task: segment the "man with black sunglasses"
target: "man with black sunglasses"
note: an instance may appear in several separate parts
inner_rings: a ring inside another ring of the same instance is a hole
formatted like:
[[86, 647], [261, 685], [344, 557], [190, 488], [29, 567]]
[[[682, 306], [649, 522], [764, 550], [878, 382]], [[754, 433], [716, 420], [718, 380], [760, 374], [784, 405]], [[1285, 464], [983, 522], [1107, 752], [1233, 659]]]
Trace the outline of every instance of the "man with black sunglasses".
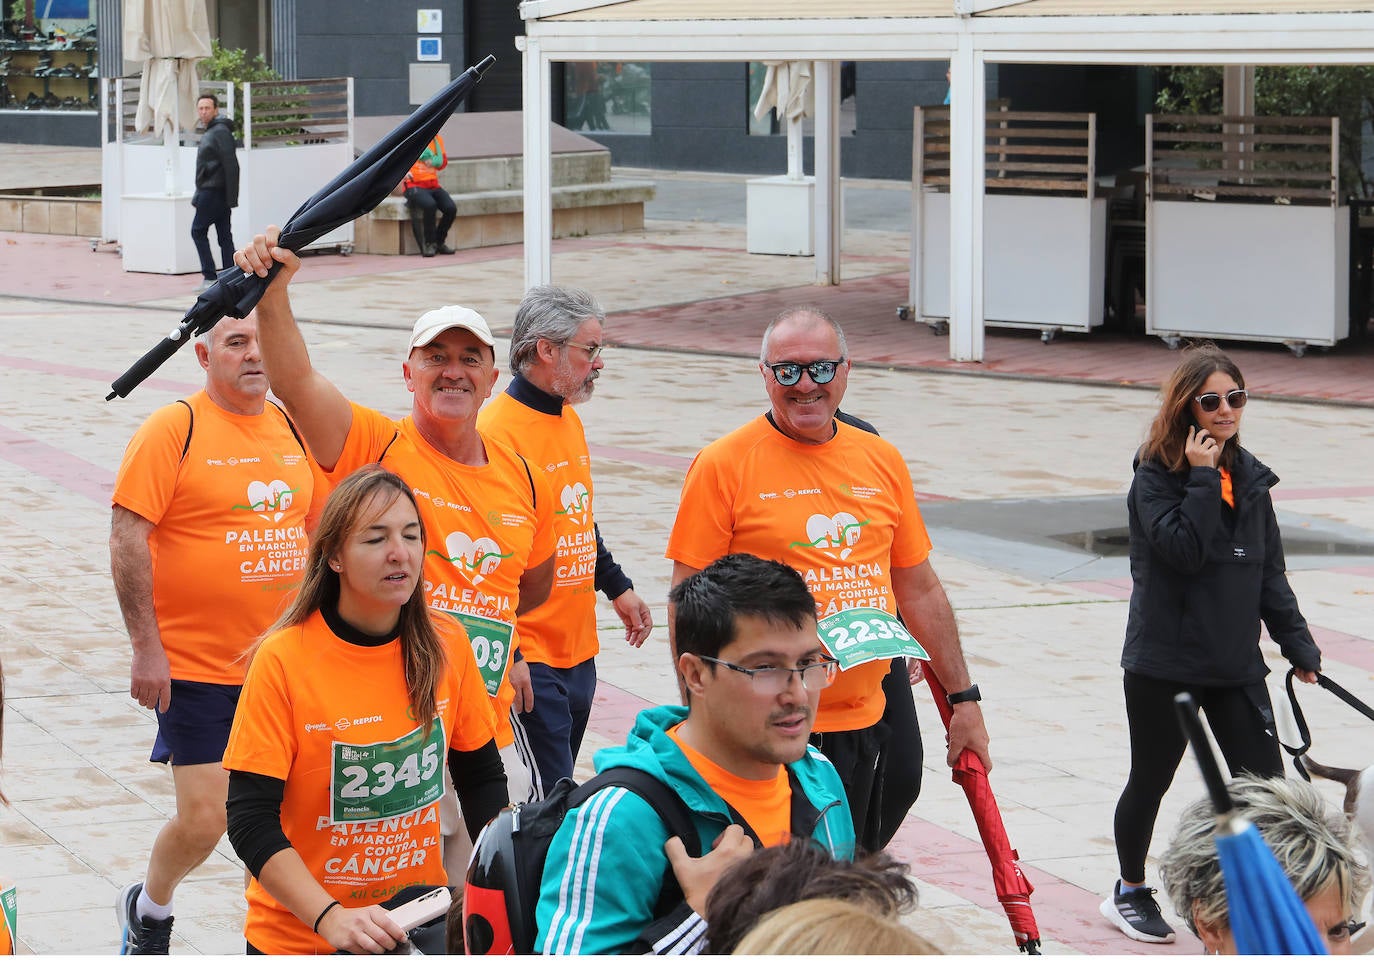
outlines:
[[[989, 741], [979, 705], [980, 693], [968, 676], [952, 608], [928, 557], [931, 548], [906, 465], [897, 449], [867, 430], [836, 420], [851, 370], [843, 333], [832, 317], [815, 307], [784, 310], [765, 330], [759, 367], [772, 408], [767, 413], [701, 450], [688, 473], [668, 547], [675, 585], [726, 553], [746, 552], [787, 562], [801, 573], [816, 601], [822, 636], [841, 659], [842, 674], [822, 695], [813, 740], [836, 766], [846, 787], [860, 846], [877, 850], [892, 837], [894, 813], [884, 810], [882, 771], [889, 753], [908, 744], [890, 739], [912, 735], [909, 724], [895, 730], [885, 723], [883, 681], [893, 654], [909, 652], [912, 636], [930, 656], [929, 665], [950, 694], [949, 765], [968, 747], [990, 770]], [[919, 680], [920, 661], [909, 659], [910, 680]], [[670, 642], [675, 639], [675, 620], [669, 615]]]

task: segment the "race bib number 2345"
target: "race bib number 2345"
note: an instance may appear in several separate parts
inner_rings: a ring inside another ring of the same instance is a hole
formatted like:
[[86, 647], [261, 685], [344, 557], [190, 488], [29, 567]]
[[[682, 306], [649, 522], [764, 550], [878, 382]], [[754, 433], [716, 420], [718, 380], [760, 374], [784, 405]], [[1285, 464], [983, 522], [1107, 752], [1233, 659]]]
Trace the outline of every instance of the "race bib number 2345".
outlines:
[[367, 744], [333, 742], [331, 761], [331, 821], [336, 824], [368, 821], [400, 816], [419, 810], [438, 799], [443, 793], [442, 770], [446, 756], [442, 722], [435, 719], [427, 736], [422, 726], [395, 740]]

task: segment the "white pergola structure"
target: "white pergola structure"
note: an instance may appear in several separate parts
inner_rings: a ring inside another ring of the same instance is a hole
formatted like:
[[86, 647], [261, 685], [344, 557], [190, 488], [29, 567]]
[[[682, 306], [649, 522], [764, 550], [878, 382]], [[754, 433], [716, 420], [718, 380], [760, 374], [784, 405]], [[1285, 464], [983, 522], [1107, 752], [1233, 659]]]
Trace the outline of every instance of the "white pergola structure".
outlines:
[[[1374, 0], [845, 0], [523, 0], [524, 242], [527, 287], [551, 279], [550, 65], [555, 62], [594, 60], [706, 61], [814, 60], [816, 93], [815, 144], [815, 254], [817, 283], [834, 284], [840, 280], [838, 78], [840, 61], [951, 61], [951, 122], [950, 357], [975, 362], [984, 356], [982, 227], [984, 184], [985, 74], [988, 63], [1143, 65], [1209, 64], [1229, 67], [1228, 78], [1244, 84], [1246, 65], [1374, 64]], [[1228, 108], [1247, 97], [1243, 90], [1228, 97]]]

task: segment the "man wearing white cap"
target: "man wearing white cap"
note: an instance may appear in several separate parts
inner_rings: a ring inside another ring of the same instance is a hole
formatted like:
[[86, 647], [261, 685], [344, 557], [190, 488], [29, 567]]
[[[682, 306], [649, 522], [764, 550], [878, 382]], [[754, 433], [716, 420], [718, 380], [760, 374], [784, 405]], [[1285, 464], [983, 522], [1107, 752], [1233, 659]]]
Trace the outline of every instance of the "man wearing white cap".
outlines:
[[[513, 800], [525, 800], [530, 789], [528, 748], [518, 740], [509, 717], [512, 707], [527, 712], [533, 703], [528, 669], [517, 649], [515, 618], [539, 606], [549, 596], [554, 574], [554, 498], [542, 471], [508, 447], [479, 433], [476, 424], [479, 408], [492, 393], [497, 374], [492, 333], [481, 314], [457, 304], [425, 312], [414, 325], [402, 371], [413, 400], [410, 416], [397, 421], [349, 400], [313, 366], [290, 308], [287, 286], [300, 264], [297, 255], [276, 246], [278, 229], [273, 226], [234, 256], [243, 271], [264, 275], [275, 263], [282, 266], [257, 307], [262, 354], [272, 391], [283, 401], [320, 465], [336, 481], [365, 464], [379, 462], [405, 479], [414, 492], [426, 530], [425, 593], [430, 606], [458, 618], [469, 636], [496, 713], [497, 735]], [[444, 835], [456, 839], [456, 849], [445, 851], [452, 882], [463, 868], [461, 830], [446, 822]], [[441, 804], [456, 818], [456, 804]]]

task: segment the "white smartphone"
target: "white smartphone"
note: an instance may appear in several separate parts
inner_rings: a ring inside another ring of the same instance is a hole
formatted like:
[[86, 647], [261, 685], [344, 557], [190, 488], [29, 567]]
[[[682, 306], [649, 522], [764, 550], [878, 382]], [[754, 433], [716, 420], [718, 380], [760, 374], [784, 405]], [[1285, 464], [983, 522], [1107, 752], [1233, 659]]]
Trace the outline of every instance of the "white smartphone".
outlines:
[[390, 916], [402, 930], [408, 933], [419, 926], [446, 913], [451, 903], [451, 895], [449, 889], [442, 886], [427, 894], [388, 911]]

